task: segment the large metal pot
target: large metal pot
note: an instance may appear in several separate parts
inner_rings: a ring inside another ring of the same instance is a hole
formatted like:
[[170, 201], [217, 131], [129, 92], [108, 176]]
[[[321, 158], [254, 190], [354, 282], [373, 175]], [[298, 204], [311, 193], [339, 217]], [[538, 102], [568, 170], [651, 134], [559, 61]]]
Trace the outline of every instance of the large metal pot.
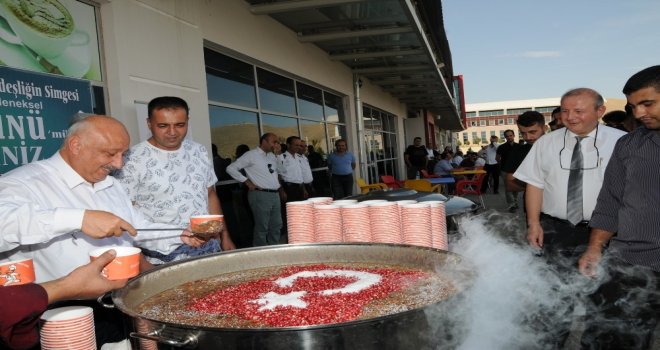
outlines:
[[[216, 254], [162, 266], [139, 276], [112, 294], [114, 305], [132, 319], [134, 346], [138, 344], [135, 338], [157, 340], [159, 349], [182, 347], [213, 349], [420, 349], [452, 348], [459, 335], [455, 333], [454, 326], [462, 321], [456, 315], [457, 301], [461, 299], [462, 291], [471, 286], [473, 279], [473, 270], [458, 255], [445, 251], [415, 246], [380, 244], [319, 244], [287, 245], [248, 249]], [[459, 292], [447, 300], [421, 308], [377, 318], [328, 325], [303, 327], [244, 329], [195, 327], [146, 318], [135, 312], [136, 308], [147, 299], [161, 292], [187, 282], [233, 272], [265, 267], [332, 262], [340, 263], [361, 262], [419, 268], [430, 271], [438, 271], [453, 280]]]

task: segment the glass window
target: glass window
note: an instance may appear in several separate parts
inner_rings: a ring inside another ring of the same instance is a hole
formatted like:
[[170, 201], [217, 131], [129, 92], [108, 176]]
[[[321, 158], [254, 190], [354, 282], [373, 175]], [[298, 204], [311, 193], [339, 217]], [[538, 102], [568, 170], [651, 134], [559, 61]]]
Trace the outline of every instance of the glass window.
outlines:
[[[336, 124], [332, 124], [328, 123], [326, 126], [327, 130], [329, 148], [334, 149], [334, 142], [339, 139], [347, 139], [346, 128], [344, 125]], [[352, 153], [357, 156], [355, 152]]]
[[481, 120], [480, 121], [480, 126], [486, 126], [487, 122], [487, 121], [483, 119]]
[[317, 121], [311, 121], [302, 119], [300, 120], [301, 132], [301, 138], [306, 141], [307, 145], [313, 145], [316, 149], [320, 148], [325, 152], [322, 154], [326, 154], [328, 150], [328, 144], [326, 138], [326, 133], [324, 123]]
[[465, 131], [463, 134], [462, 132], [463, 143], [469, 142], [468, 141], [468, 135]]
[[504, 119], [498, 119], [498, 125], [504, 125]]
[[490, 126], [494, 126], [496, 125], [496, 121], [494, 120], [489, 120], [488, 123]]
[[499, 132], [499, 136], [500, 140], [504, 140], [505, 139], [504, 134], [504, 130], [500, 130]]
[[495, 136], [496, 135], [496, 131], [495, 130], [491, 130], [490, 132], [490, 136]]
[[556, 108], [560, 106], [548, 106], [546, 107], [539, 107], [535, 108], [535, 110], [541, 113], [550, 113]]
[[507, 110], [507, 114], [512, 115], [519, 115], [527, 111], [531, 111], [533, 109], [530, 107], [526, 108], [521, 108], [509, 109]]
[[514, 118], [508, 118], [507, 120], [507, 124], [511, 125], [515, 123], [514, 120]]
[[367, 176], [370, 182], [379, 182], [380, 175], [395, 175], [398, 156], [397, 151], [396, 124], [397, 120], [395, 116], [386, 112], [378, 110], [366, 105], [363, 108], [365, 135], [364, 143], [367, 154], [367, 166], [368, 172]]
[[385, 134], [384, 135], [384, 152], [385, 158], [397, 158], [397, 154], [396, 147], [397, 147], [396, 140], [396, 135], [392, 133], [387, 133]]
[[292, 118], [268, 114], [262, 114], [262, 129], [264, 133], [270, 132], [276, 134], [280, 140], [284, 140], [290, 136], [299, 136], [298, 127], [298, 122], [296, 118]]
[[256, 99], [254, 83], [254, 75], [253, 66], [207, 49], [204, 49], [205, 57], [208, 99], [212, 101], [220, 102], [252, 108], [256, 108]]
[[487, 135], [486, 131], [482, 131], [481, 134], [481, 143], [488, 143]]
[[219, 154], [224, 158], [234, 156], [236, 147], [241, 144], [246, 144], [251, 148], [258, 144], [260, 135], [257, 124], [257, 113], [222, 107], [209, 106], [210, 125], [211, 137], [212, 143], [218, 147]]
[[391, 123], [390, 117], [388, 114], [383, 112], [382, 114], [381, 112], [381, 128], [383, 131], [387, 131], [391, 130], [390, 127], [390, 121]]
[[475, 117], [477, 116], [477, 112], [475, 111], [471, 112], [467, 112], [466, 115], [468, 117]]
[[331, 122], [345, 123], [346, 121], [344, 114], [342, 99], [341, 97], [324, 91], [325, 111], [326, 121]]
[[470, 126], [478, 126], [478, 122], [476, 121], [470, 121]]
[[364, 127], [365, 129], [374, 130], [382, 130], [381, 116], [379, 112], [375, 111], [373, 111], [369, 117], [364, 117]]
[[294, 99], [294, 84], [293, 80], [271, 72], [260, 68], [257, 68], [257, 73], [259, 88], [259, 95], [261, 107], [264, 110], [273, 111], [292, 115], [296, 114]]
[[501, 110], [497, 110], [481, 111], [479, 113], [480, 116], [495, 116], [504, 115], [504, 111], [502, 108]]
[[476, 142], [473, 140], [477, 139], [478, 135], [477, 137], [477, 132], [472, 132], [472, 142]]
[[323, 120], [323, 109], [322, 92], [320, 89], [298, 82], [296, 83], [297, 89], [297, 96], [298, 100], [299, 116], [308, 119], [319, 120], [319, 121]]
[[373, 137], [371, 141], [372, 143], [371, 149], [374, 154], [375, 159], [378, 160], [384, 159], [384, 148], [383, 133], [374, 131], [373, 133]]

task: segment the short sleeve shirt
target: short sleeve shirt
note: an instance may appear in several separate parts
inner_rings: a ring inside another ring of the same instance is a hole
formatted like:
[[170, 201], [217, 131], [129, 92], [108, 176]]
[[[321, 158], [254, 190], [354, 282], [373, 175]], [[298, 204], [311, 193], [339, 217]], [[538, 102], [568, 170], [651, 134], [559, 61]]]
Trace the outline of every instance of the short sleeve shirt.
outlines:
[[506, 173], [514, 173], [523, 161], [531, 149], [532, 145], [530, 144], [518, 145], [520, 144], [515, 144], [508, 153], [507, 159], [502, 167], [502, 171]]
[[426, 147], [424, 146], [417, 147], [413, 145], [407, 147], [405, 152], [409, 157], [410, 162], [413, 166], [420, 167], [424, 166], [427, 158], [427, 154]]
[[337, 175], [348, 175], [353, 173], [352, 163], [355, 163], [355, 159], [352, 153], [347, 152], [341, 156], [335, 153], [330, 154], [328, 158], [328, 164], [331, 170], [332, 174]]
[[187, 226], [190, 216], [208, 214], [208, 188], [218, 182], [206, 148], [202, 145], [186, 139], [177, 151], [167, 151], [156, 147], [145, 141], [132, 147], [125, 157], [125, 165], [116, 176], [124, 186], [131, 200], [135, 202], [135, 206], [152, 221]]
[[[575, 134], [568, 129], [562, 128], [545, 135], [538, 139], [533, 145], [530, 151], [514, 174], [515, 178], [526, 183], [543, 190], [542, 212], [560, 219], [566, 219], [566, 207], [571, 158], [573, 149], [577, 143]], [[589, 221], [596, 204], [597, 197], [602, 185], [605, 171], [617, 140], [626, 133], [606, 126], [600, 125], [581, 141], [584, 168], [583, 173], [583, 218]]]

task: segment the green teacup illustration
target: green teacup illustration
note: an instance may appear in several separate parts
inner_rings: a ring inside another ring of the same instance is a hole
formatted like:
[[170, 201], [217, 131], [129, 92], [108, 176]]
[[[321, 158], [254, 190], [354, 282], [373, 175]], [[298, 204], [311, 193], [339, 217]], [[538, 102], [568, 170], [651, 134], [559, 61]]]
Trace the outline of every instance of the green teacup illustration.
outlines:
[[61, 54], [68, 46], [71, 40], [75, 25], [72, 17], [66, 7], [56, 0], [4, 0], [1, 7], [2, 15], [7, 21], [16, 35], [21, 39], [22, 43], [30, 48], [40, 55], [46, 58], [52, 58]]

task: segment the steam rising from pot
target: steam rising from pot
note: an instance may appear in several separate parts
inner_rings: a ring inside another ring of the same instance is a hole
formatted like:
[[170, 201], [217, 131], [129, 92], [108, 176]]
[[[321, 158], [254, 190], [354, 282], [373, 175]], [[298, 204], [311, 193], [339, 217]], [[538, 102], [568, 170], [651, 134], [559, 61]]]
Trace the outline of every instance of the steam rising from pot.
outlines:
[[558, 272], [547, 266], [537, 252], [525, 243], [526, 228], [523, 221], [510, 215], [491, 211], [475, 216], [460, 218], [458, 236], [449, 249], [463, 256], [468, 262], [473, 264], [477, 274], [474, 284], [456, 309], [456, 319], [465, 319], [461, 329], [454, 329], [451, 333], [457, 336], [458, 348], [463, 350], [486, 349], [544, 349], [551, 346], [543, 338], [543, 329], [554, 329], [552, 322], [544, 324], [544, 318], [538, 315], [565, 315], [554, 321], [572, 322], [573, 318], [572, 304], [584, 300], [584, 296], [593, 291], [598, 282], [577, 275], [567, 281], [560, 282]]

